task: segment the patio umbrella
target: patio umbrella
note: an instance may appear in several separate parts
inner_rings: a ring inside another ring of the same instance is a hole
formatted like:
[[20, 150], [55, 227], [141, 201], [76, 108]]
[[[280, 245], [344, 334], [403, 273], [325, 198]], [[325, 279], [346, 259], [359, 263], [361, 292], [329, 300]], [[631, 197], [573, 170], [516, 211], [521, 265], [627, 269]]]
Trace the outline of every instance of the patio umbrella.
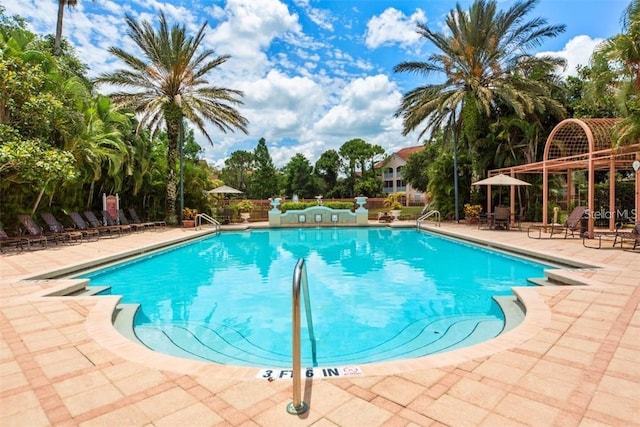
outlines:
[[503, 174], [499, 174], [494, 176], [478, 181], [471, 185], [484, 185], [509, 186], [514, 185], [518, 186], [523, 185], [532, 185], [529, 183]]
[[232, 187], [225, 185], [221, 186], [211, 190], [207, 191], [208, 194], [242, 194], [243, 192]]
[[223, 211], [222, 215], [223, 217], [222, 222], [225, 224], [230, 222], [230, 213], [228, 209], [228, 195], [233, 194], [242, 194], [243, 192], [232, 187], [225, 185], [221, 186], [211, 190], [207, 191], [208, 194], [221, 195], [223, 198], [222, 207]]
[[[498, 186], [529, 186], [532, 184], [503, 174], [499, 174], [473, 183], [472, 185]], [[501, 203], [501, 191], [499, 194], [499, 203]]]

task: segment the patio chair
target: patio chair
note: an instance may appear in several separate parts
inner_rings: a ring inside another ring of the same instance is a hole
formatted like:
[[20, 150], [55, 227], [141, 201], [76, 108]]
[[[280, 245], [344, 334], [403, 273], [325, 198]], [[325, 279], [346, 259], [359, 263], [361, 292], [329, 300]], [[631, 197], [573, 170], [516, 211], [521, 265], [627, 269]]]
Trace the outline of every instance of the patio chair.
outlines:
[[[627, 239], [633, 241], [633, 245], [632, 249], [634, 250], [640, 246], [640, 223], [636, 223], [633, 229], [629, 232], [622, 232], [617, 233], [616, 238], [620, 237], [620, 243], [622, 248], [624, 248], [624, 243]], [[615, 240], [614, 245], [615, 247]]]
[[564, 238], [566, 239], [571, 232], [571, 238], [575, 237], [575, 232], [577, 231], [580, 238], [582, 234], [582, 230], [583, 226], [582, 221], [587, 211], [587, 207], [581, 206], [576, 206], [573, 210], [569, 215], [565, 223], [560, 226], [556, 224], [551, 224], [551, 229], [550, 233], [552, 238], [554, 234], [562, 234], [564, 231]]
[[29, 235], [31, 239], [38, 239], [42, 242], [44, 239], [44, 244], [48, 245], [49, 242], [53, 242], [57, 244], [59, 242], [63, 242], [65, 238], [63, 235], [46, 233], [28, 214], [20, 214], [16, 216], [26, 230]]
[[393, 221], [393, 217], [386, 212], [382, 212], [384, 213], [379, 213], [378, 218], [379, 222], [382, 223], [389, 223]]
[[[147, 228], [147, 224], [132, 223], [129, 221], [125, 214], [123, 209], [119, 209], [118, 212], [118, 220], [121, 226], [130, 226], [132, 231], [139, 232], [143, 232]], [[153, 223], [150, 223], [150, 226], [153, 227]]]
[[501, 206], [497, 206], [494, 211], [492, 220], [492, 224], [491, 228], [495, 230], [500, 229], [509, 231], [511, 216], [511, 211], [509, 207]]
[[[603, 242], [612, 242], [611, 248], [615, 248], [619, 244], [622, 249], [624, 246], [624, 239], [634, 240], [633, 250], [638, 246], [640, 235], [640, 223], [635, 225], [635, 227], [629, 231], [624, 229], [622, 222], [617, 222], [615, 226], [615, 231], [602, 231], [594, 233], [593, 239], [588, 238], [590, 237], [586, 234], [583, 237], [583, 246], [588, 248], [597, 249], [603, 248]], [[592, 239], [595, 243], [589, 243]]]
[[107, 225], [113, 227], [120, 227], [121, 231], [122, 231], [130, 233], [134, 230], [131, 226], [132, 225], [124, 224], [118, 224], [117, 220], [111, 216], [111, 215], [108, 211], [104, 210], [102, 212], [103, 218]]
[[117, 236], [121, 236], [123, 231], [121, 227], [117, 225], [113, 226], [103, 225], [102, 221], [98, 220], [93, 211], [88, 210], [83, 213], [92, 227], [99, 230], [102, 235], [108, 235], [112, 237], [117, 233]]
[[129, 208], [129, 214], [132, 220], [132, 222], [140, 224], [152, 223], [154, 226], [160, 226], [164, 227], [167, 226], [166, 221], [160, 220], [149, 221], [145, 222], [146, 221], [141, 221], [135, 209], [133, 208]]
[[103, 233], [97, 228], [90, 228], [89, 226], [80, 215], [78, 212], [70, 212], [69, 216], [74, 224], [76, 230], [82, 233], [84, 237], [88, 240], [99, 240], [99, 239]]
[[63, 242], [68, 243], [82, 243], [83, 237], [82, 232], [71, 229], [66, 228], [57, 220], [53, 214], [46, 212], [42, 212], [40, 215], [47, 225], [51, 233], [55, 235], [59, 235], [63, 237]]

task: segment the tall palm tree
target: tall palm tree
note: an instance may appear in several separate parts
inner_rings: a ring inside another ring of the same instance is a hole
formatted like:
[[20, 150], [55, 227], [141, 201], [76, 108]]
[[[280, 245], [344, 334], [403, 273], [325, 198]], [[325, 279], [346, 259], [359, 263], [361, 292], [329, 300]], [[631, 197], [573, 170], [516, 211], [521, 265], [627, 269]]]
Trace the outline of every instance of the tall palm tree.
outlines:
[[125, 19], [128, 26], [127, 34], [141, 50], [141, 53], [128, 53], [116, 46], [108, 49], [128, 67], [99, 76], [97, 82], [128, 88], [130, 92], [115, 92], [110, 96], [116, 105], [136, 112], [140, 119], [138, 129], [142, 126], [148, 126], [154, 136], [165, 124], [168, 140], [167, 162], [168, 166], [166, 207], [167, 222], [177, 223], [176, 207], [177, 185], [176, 169], [181, 128], [184, 118], [194, 124], [212, 144], [212, 140], [205, 127], [207, 121], [224, 133], [238, 129], [247, 134], [248, 121], [232, 105], [242, 104], [240, 98], [244, 95], [241, 91], [209, 85], [206, 75], [229, 59], [229, 55], [215, 56], [212, 49], [203, 49], [201, 53], [197, 53], [205, 34], [206, 22], [194, 37], [188, 36], [185, 27], [175, 24], [170, 29], [164, 14], [160, 13], [157, 32], [148, 21], [138, 23], [128, 14]]
[[61, 48], [61, 43], [63, 22], [64, 8], [66, 6], [70, 8], [76, 6], [79, 0], [58, 0], [58, 11], [57, 16], [56, 31], [54, 49], [54, 54], [59, 55]]
[[438, 32], [419, 22], [417, 32], [436, 47], [436, 52], [430, 55], [425, 62], [415, 61], [403, 62], [394, 68], [394, 72], [408, 72], [427, 77], [432, 75], [444, 77], [444, 82], [422, 85], [406, 93], [395, 116], [403, 118], [404, 136], [425, 124], [419, 135], [420, 139], [427, 132], [445, 126], [454, 125], [451, 121], [455, 118], [455, 128], [460, 129], [468, 120], [467, 129], [483, 117], [492, 117], [502, 112], [513, 113], [522, 118], [529, 114], [541, 112], [562, 116], [565, 112], [562, 104], [550, 96], [550, 91], [544, 81], [528, 78], [525, 71], [531, 68], [531, 62], [543, 62], [554, 65], [562, 64], [556, 58], [535, 58], [528, 53], [529, 49], [539, 46], [544, 38], [553, 37], [564, 31], [564, 25], [548, 25], [545, 19], [540, 18], [524, 21], [525, 17], [534, 7], [539, 0], [521, 0], [505, 11], [498, 10], [496, 0], [475, 0], [468, 11], [464, 11], [458, 3], [446, 18], [447, 32]]

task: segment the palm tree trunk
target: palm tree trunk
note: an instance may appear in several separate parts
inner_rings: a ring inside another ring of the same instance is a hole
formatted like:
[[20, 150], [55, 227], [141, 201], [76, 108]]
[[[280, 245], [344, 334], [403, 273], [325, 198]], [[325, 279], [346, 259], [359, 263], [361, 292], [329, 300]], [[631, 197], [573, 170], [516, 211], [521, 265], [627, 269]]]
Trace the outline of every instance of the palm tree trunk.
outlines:
[[178, 143], [179, 143], [180, 124], [182, 120], [182, 114], [178, 107], [170, 104], [166, 108], [164, 113], [167, 130], [168, 143], [167, 158], [167, 172], [166, 205], [166, 220], [168, 224], [177, 224], [178, 220], [176, 212], [177, 186], [177, 180], [176, 167], [179, 161]]
[[66, 3], [66, 0], [58, 0], [58, 11], [57, 18], [56, 31], [54, 47], [54, 55], [60, 55], [61, 44], [62, 30], [63, 23], [64, 7]]

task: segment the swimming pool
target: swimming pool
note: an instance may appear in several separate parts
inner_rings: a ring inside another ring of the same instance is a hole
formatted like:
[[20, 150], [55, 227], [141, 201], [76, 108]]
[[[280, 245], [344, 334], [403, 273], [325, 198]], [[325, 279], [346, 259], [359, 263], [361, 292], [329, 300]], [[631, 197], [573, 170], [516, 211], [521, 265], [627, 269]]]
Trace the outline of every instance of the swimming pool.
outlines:
[[92, 286], [111, 285], [110, 293], [124, 296], [121, 302], [142, 304], [135, 318], [135, 333], [146, 346], [163, 353], [226, 364], [266, 367], [286, 367], [291, 365], [291, 293], [293, 268], [300, 257], [306, 261], [317, 352], [315, 359], [311, 356], [304, 319], [302, 359], [305, 366], [325, 366], [346, 365], [423, 356], [474, 344], [498, 336], [504, 325], [504, 316], [492, 296], [510, 295], [513, 286], [527, 286], [527, 278], [544, 276], [545, 265], [412, 229], [336, 227], [331, 228], [270, 229], [223, 233], [82, 276], [90, 278]]

